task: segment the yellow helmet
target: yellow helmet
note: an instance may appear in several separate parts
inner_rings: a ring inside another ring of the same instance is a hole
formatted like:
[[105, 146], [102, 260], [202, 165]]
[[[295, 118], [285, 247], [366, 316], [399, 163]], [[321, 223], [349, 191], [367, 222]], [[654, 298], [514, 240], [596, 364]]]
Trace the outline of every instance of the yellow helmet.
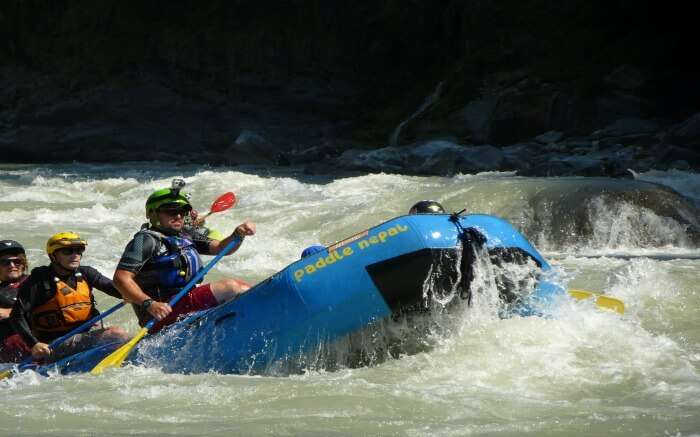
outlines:
[[48, 255], [52, 255], [57, 249], [68, 247], [73, 247], [77, 246], [85, 248], [87, 245], [87, 241], [80, 237], [77, 233], [71, 232], [62, 232], [54, 235], [50, 237], [46, 244], [46, 251]]

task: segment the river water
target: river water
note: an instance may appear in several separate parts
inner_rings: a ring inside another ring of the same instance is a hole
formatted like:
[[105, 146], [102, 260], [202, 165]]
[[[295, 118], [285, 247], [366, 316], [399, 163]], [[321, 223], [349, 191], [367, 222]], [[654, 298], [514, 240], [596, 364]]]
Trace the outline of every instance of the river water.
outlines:
[[[329, 244], [404, 212], [417, 200], [428, 198], [440, 201], [448, 209], [495, 214], [511, 220], [551, 261], [567, 287], [606, 292], [624, 300], [627, 312], [622, 316], [597, 310], [591, 305], [564, 301], [547, 317], [501, 318], [486, 305], [477, 305], [447, 319], [437, 317], [426, 348], [357, 367], [325, 368], [319, 365], [291, 375], [166, 374], [155, 368], [129, 367], [112, 370], [99, 377], [87, 375], [40, 377], [30, 371], [1, 382], [0, 435], [396, 435], [405, 436], [506, 435], [700, 435], [700, 251], [689, 237], [683, 224], [626, 201], [606, 203], [595, 196], [585, 207], [591, 224], [580, 235], [565, 214], [547, 211], [568, 192], [589, 182], [603, 188], [617, 183], [611, 180], [521, 178], [502, 173], [440, 177], [413, 177], [397, 175], [328, 176], [261, 172], [254, 169], [189, 167], [158, 163], [109, 165], [0, 166], [0, 211], [3, 217], [2, 237], [22, 241], [33, 267], [47, 262], [43, 247], [49, 235], [66, 229], [79, 232], [90, 241], [83, 262], [111, 276], [125, 244], [144, 220], [144, 199], [155, 189], [168, 186], [173, 177], [185, 177], [196, 207], [202, 210], [222, 192], [234, 190], [240, 200], [233, 210], [211, 216], [209, 225], [225, 233], [247, 218], [257, 223], [258, 230], [233, 257], [224, 258], [209, 277], [239, 276], [257, 283], [296, 259], [304, 247], [317, 242]], [[684, 172], [652, 173], [637, 177], [671, 186], [700, 203], [700, 176]], [[130, 310], [123, 310], [108, 319], [135, 332], [136, 324]], [[115, 305], [114, 299], [97, 292], [100, 309]]]

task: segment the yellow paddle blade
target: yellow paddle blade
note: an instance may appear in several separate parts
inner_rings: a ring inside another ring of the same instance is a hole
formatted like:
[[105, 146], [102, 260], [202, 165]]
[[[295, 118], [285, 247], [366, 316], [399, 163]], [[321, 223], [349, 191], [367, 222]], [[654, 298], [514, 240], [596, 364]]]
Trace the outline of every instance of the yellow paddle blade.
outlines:
[[618, 298], [613, 297], [604, 295], [598, 295], [596, 300], [596, 304], [599, 308], [603, 308], [611, 310], [616, 312], [620, 314], [624, 314], [625, 309], [624, 302]]
[[148, 328], [143, 328], [136, 334], [137, 335], [105, 358], [92, 369], [90, 373], [94, 375], [100, 375], [107, 367], [120, 367], [131, 351], [148, 332]]
[[0, 372], [0, 380], [2, 380], [8, 378], [12, 376], [14, 372], [12, 369], [11, 369]]
[[614, 311], [620, 314], [624, 314], [625, 305], [623, 301], [617, 298], [590, 291], [573, 289], [568, 291], [571, 296], [578, 300], [582, 300], [591, 298], [595, 298], [595, 302], [598, 308], [610, 310]]

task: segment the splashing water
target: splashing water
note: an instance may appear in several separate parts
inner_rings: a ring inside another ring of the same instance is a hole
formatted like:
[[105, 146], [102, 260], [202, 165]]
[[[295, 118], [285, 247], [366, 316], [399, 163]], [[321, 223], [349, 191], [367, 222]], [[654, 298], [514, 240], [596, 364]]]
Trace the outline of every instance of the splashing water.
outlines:
[[621, 202], [612, 205], [605, 197], [601, 196], [593, 200], [589, 208], [589, 219], [593, 225], [593, 232], [588, 244], [594, 247], [610, 248], [615, 249], [641, 247], [688, 247], [692, 246], [687, 237], [686, 231], [689, 225], [683, 225], [668, 217], [659, 216], [649, 209], [637, 207], [629, 202]]
[[[47, 263], [42, 249], [48, 236], [62, 228], [78, 231], [90, 240], [84, 262], [111, 276], [125, 244], [144, 219], [144, 200], [152, 190], [169, 185], [172, 177], [185, 177], [197, 209], [203, 210], [223, 191], [235, 190], [240, 203], [229, 212], [212, 215], [208, 223], [225, 234], [246, 218], [258, 223], [258, 234], [248, 240], [236, 255], [225, 259], [211, 275], [213, 279], [234, 275], [258, 282], [297, 259], [302, 248], [316, 242], [330, 244], [405, 211], [418, 199], [433, 198], [450, 210], [491, 213], [509, 219], [542, 249], [558, 256], [550, 258], [566, 287], [608, 292], [626, 301], [626, 315], [598, 311], [592, 304], [564, 299], [545, 317], [501, 317], [501, 289], [508, 284], [529, 284], [528, 265], [497, 266], [488, 255], [481, 256], [474, 272], [472, 306], [462, 305], [458, 286], [425, 292], [435, 299], [436, 311], [408, 313], [395, 320], [385, 321], [290, 363], [278, 363], [280, 376], [188, 375], [166, 374], [156, 368], [132, 367], [110, 371], [99, 377], [84, 375], [40, 377], [30, 371], [0, 382], [4, 407], [0, 412], [0, 435], [137, 434], [151, 429], [165, 435], [278, 435], [387, 435], [482, 435], [486, 434], [585, 435], [692, 435], [700, 429], [700, 290], [697, 285], [700, 259], [655, 259], [647, 254], [698, 255], [686, 224], [630, 202], [590, 203], [585, 215], [591, 228], [568, 226], [575, 218], [556, 212], [563, 195], [588, 180], [518, 178], [508, 174], [459, 175], [451, 178], [372, 175], [343, 178], [301, 176], [293, 173], [247, 173], [228, 168], [208, 169], [152, 163], [111, 165], [0, 166], [0, 210], [4, 216], [3, 237], [17, 239], [26, 246], [32, 267]], [[127, 308], [110, 317], [111, 322], [136, 331], [134, 317]], [[97, 294], [99, 308], [111, 307], [116, 300]], [[555, 234], [560, 228], [578, 232], [572, 240]], [[684, 174], [686, 187], [699, 180], [698, 175]], [[600, 181], [601, 186], [616, 186], [616, 181]], [[610, 256], [628, 254], [632, 259]]]

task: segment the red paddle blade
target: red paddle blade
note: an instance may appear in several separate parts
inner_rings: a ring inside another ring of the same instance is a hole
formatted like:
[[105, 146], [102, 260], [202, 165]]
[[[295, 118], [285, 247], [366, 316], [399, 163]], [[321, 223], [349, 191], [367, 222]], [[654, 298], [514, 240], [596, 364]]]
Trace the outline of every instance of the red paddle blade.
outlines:
[[210, 209], [210, 213], [215, 213], [223, 211], [228, 209], [234, 206], [236, 202], [236, 198], [234, 192], [227, 192], [216, 199], [212, 205]]

